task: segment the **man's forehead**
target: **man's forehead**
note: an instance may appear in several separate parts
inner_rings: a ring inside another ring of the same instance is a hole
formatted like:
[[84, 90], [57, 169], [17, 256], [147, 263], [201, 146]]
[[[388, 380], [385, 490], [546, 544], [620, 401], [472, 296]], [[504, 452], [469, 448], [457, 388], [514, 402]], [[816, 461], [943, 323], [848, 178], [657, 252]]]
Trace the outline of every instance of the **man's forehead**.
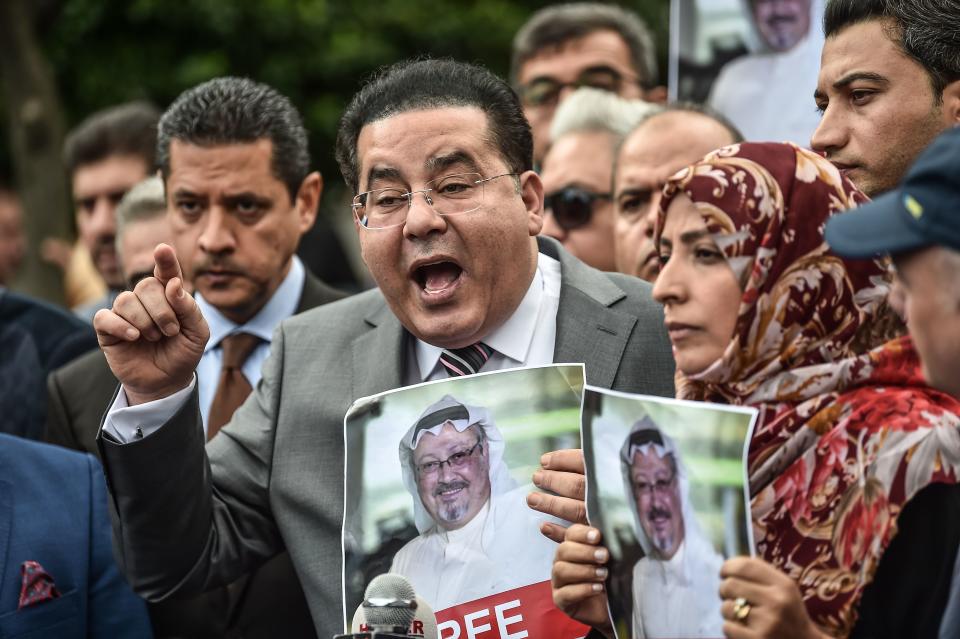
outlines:
[[651, 473], [661, 470], [671, 470], [670, 459], [673, 453], [667, 453], [660, 457], [654, 447], [650, 446], [646, 451], [636, 450], [633, 457], [632, 466], [635, 474], [641, 474], [645, 472]]
[[818, 91], [825, 92], [833, 88], [834, 84], [854, 74], [873, 74], [885, 77], [908, 68], [904, 66], [911, 64], [921, 71], [923, 67], [911, 59], [894, 40], [896, 36], [896, 28], [893, 22], [887, 19], [873, 19], [854, 24], [826, 39], [822, 50], [820, 72], [818, 76]]
[[435, 434], [429, 431], [425, 431], [420, 437], [414, 452], [415, 455], [419, 455], [426, 454], [445, 447], [465, 442], [474, 442], [479, 434], [477, 432], [478, 426], [474, 424], [467, 427], [462, 431], [458, 431], [450, 421], [444, 423], [440, 430]]
[[587, 68], [613, 62], [618, 67], [622, 66], [641, 75], [642, 70], [632, 68], [629, 46], [617, 32], [609, 29], [601, 29], [554, 44], [543, 47], [521, 65], [517, 79], [522, 83], [537, 77], [551, 77], [561, 80], [572, 80]]

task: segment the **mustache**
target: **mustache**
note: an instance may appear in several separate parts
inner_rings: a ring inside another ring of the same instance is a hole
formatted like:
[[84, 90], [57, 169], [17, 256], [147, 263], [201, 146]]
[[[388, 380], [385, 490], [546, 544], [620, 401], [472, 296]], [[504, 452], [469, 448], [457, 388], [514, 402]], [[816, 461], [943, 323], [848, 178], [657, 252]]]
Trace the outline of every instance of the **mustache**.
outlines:
[[669, 510], [655, 506], [653, 506], [647, 510], [647, 517], [650, 519], [663, 518], [668, 519], [672, 518], [672, 514]]
[[461, 480], [450, 482], [439, 482], [434, 491], [434, 496], [439, 496], [442, 492], [461, 489], [468, 487], [469, 484], [465, 481]]
[[92, 250], [102, 250], [106, 248], [113, 249], [115, 248], [115, 234], [100, 234], [94, 240]]
[[215, 259], [205, 258], [194, 266], [194, 273], [199, 274], [212, 270], [240, 272], [243, 272], [243, 269], [229, 259], [223, 258], [213, 258]]
[[771, 25], [778, 26], [782, 24], [791, 24], [795, 23], [799, 20], [798, 16], [791, 14], [775, 14], [768, 17], [765, 21], [766, 22]]

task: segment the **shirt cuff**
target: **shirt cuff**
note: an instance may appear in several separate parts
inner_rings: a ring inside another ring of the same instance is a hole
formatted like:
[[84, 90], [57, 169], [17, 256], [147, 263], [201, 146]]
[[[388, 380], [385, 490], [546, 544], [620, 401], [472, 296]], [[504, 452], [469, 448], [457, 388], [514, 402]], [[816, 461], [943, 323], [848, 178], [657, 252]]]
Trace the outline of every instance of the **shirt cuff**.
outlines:
[[157, 430], [177, 413], [188, 400], [197, 382], [195, 373], [190, 384], [185, 388], [167, 397], [138, 405], [129, 406], [126, 394], [122, 386], [105, 418], [103, 429], [120, 443], [125, 444], [147, 437]]

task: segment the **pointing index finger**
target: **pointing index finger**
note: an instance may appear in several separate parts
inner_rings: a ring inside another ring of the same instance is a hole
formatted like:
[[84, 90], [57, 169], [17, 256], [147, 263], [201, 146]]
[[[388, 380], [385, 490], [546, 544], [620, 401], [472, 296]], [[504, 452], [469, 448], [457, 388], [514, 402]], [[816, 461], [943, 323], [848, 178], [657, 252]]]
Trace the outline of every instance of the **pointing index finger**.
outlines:
[[154, 251], [155, 266], [154, 275], [164, 286], [173, 278], [179, 278], [182, 280], [182, 271], [174, 249], [169, 245], [161, 243], [157, 245]]

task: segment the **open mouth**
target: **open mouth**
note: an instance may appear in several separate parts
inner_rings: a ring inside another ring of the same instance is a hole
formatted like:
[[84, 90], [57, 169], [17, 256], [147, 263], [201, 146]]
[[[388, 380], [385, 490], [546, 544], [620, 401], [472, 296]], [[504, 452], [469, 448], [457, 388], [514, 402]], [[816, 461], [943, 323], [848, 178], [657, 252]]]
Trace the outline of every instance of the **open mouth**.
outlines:
[[452, 294], [460, 283], [463, 270], [460, 266], [451, 261], [440, 261], [416, 267], [413, 272], [413, 277], [422, 290], [425, 297], [431, 301], [442, 301]]

